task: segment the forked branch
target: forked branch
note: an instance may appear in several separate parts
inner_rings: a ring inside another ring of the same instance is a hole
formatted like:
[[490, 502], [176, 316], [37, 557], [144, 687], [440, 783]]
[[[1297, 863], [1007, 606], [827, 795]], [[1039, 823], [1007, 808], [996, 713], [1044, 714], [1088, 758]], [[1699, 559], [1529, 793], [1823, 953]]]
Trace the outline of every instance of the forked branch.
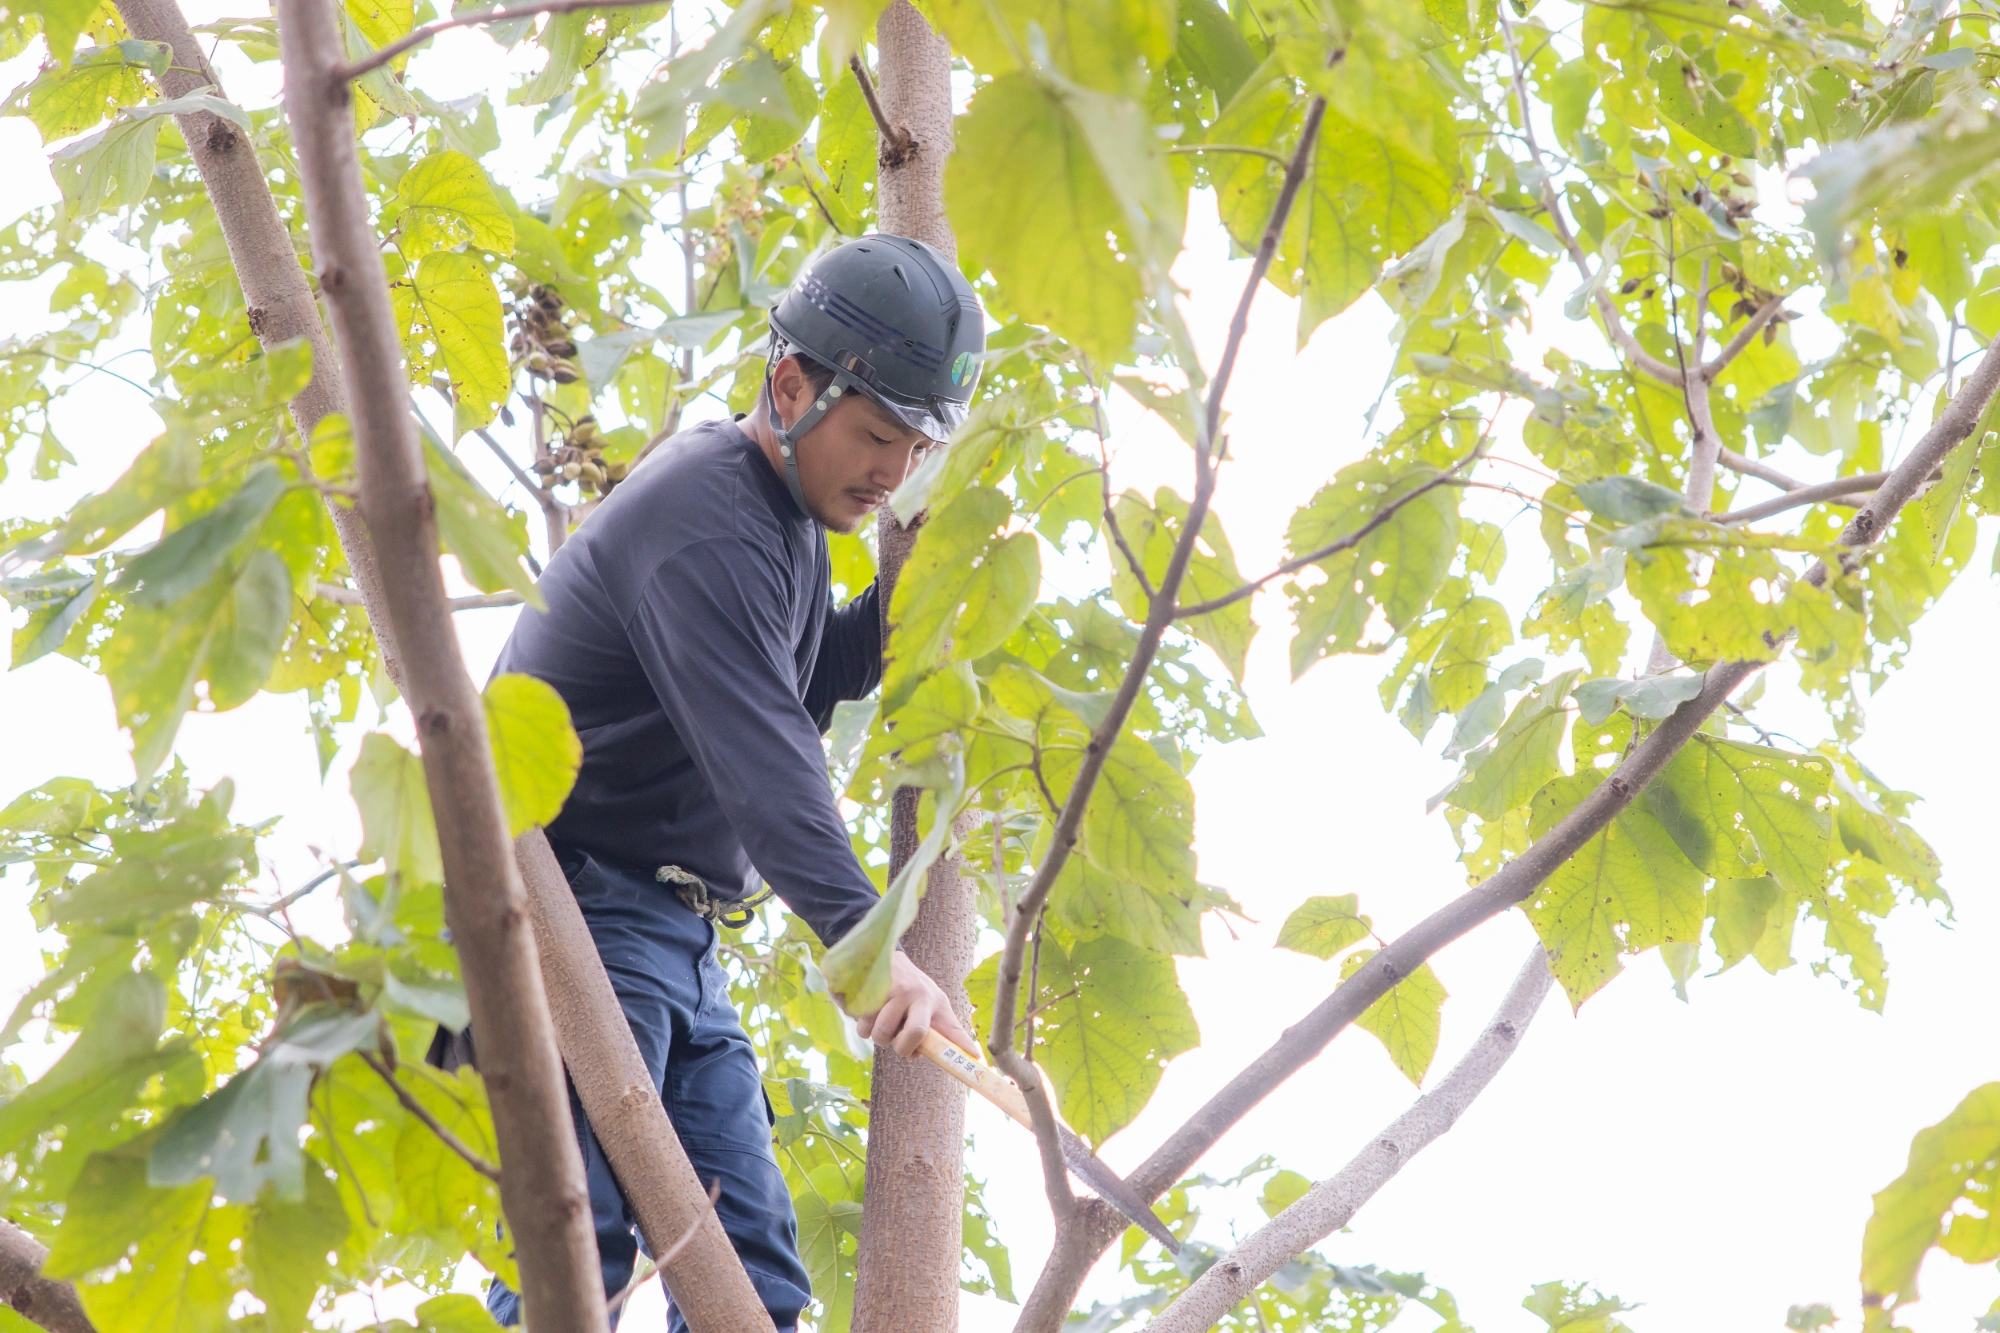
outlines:
[[[1544, 835], [1482, 883], [1441, 908], [1383, 948], [1203, 1105], [1127, 1178], [1143, 1198], [1155, 1198], [1188, 1171], [1232, 1126], [1326, 1047], [1335, 1036], [1446, 945], [1532, 895], [1542, 883], [1621, 813], [1723, 703], [1769, 661], [1742, 661], [1719, 664], [1708, 672], [1700, 693], [1658, 724], [1596, 788]], [[1844, 529], [1837, 542], [1852, 551], [1877, 540], [1950, 452], [1969, 435], [2000, 384], [2000, 347], [1989, 345], [1966, 385]], [[1080, 1224], [1067, 1229], [1023, 1310], [1016, 1333], [1051, 1333], [1058, 1328], [1091, 1266], [1125, 1225], [1111, 1208], [1079, 1209]], [[1831, 571], [1817, 561], [1804, 580], [1823, 587]]]
[[879, 165], [894, 168], [908, 162], [920, 145], [906, 129], [892, 124], [880, 102], [876, 88], [859, 53], [850, 56], [849, 65], [863, 94], [864, 100], [877, 126], [879, 143], [878, 158]]
[[399, 1103], [476, 1172], [497, 1184], [500, 1178], [499, 1169], [470, 1147], [417, 1100], [378, 1056], [365, 1051], [357, 1051], [360, 1058], [390, 1087]]
[[1553, 980], [1542, 946], [1534, 945], [1495, 1015], [1476, 1043], [1433, 1090], [1423, 1095], [1336, 1174], [1318, 1183], [1212, 1266], [1147, 1327], [1154, 1333], [1202, 1333], [1288, 1261], [1344, 1226], [1414, 1156], [1451, 1129], [1512, 1056], [1549, 990]]

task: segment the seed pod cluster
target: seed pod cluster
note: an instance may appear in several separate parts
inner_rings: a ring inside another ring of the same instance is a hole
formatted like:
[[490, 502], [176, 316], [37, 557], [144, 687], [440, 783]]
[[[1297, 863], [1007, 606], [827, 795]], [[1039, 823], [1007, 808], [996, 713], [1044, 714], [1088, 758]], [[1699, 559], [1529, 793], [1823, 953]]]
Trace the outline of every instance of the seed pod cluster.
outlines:
[[525, 297], [516, 302], [512, 314], [514, 329], [509, 352], [521, 362], [528, 374], [562, 384], [573, 383], [582, 377], [573, 359], [578, 351], [567, 324], [566, 303], [557, 291], [543, 284], [534, 284], [528, 288]]
[[576, 421], [565, 436], [555, 441], [548, 457], [538, 459], [530, 466], [552, 484], [573, 481], [584, 487], [594, 488], [599, 496], [607, 495], [627, 475], [629, 464], [623, 461], [606, 460], [603, 453], [603, 439], [592, 416], [583, 416]]

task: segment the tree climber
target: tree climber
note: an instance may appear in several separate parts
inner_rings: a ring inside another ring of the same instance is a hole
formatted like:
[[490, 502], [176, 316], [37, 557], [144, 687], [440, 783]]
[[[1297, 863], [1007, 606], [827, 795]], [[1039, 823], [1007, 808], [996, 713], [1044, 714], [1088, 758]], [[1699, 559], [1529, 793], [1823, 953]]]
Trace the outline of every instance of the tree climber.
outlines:
[[[825, 530], [852, 533], [965, 417], [984, 346], [983, 314], [967, 282], [940, 252], [916, 240], [878, 234], [839, 246], [808, 267], [771, 314], [769, 368], [754, 412], [682, 430], [617, 488], [549, 563], [540, 584], [547, 611], [523, 611], [496, 668], [539, 676], [564, 696], [584, 746], [583, 765], [563, 811], [547, 830], [668, 1113], [703, 1185], [721, 1182], [717, 1212], [778, 1330], [791, 1330], [810, 1296], [789, 1195], [773, 1153], [771, 1109], [717, 958], [717, 924], [743, 925], [749, 908], [773, 892], [830, 946], [862, 918], [878, 895], [854, 854], [828, 780], [821, 742], [837, 701], [865, 697], [881, 679], [878, 590], [833, 607]], [[857, 1021], [862, 1034], [912, 1057], [930, 1027], [972, 1051], [975, 1046], [937, 985], [898, 951], [886, 1004]], [[634, 1218], [573, 1093], [607, 1295], [621, 1291], [635, 1268]], [[518, 1298], [496, 1279], [487, 1304], [503, 1324], [518, 1321]]]

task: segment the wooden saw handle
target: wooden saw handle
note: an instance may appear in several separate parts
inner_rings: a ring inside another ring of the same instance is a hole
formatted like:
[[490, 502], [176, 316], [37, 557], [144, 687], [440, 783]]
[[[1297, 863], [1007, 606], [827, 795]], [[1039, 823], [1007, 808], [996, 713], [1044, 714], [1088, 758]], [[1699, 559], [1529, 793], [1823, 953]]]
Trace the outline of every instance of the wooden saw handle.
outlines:
[[978, 1060], [932, 1029], [927, 1031], [920, 1050], [922, 1055], [957, 1080], [986, 1099], [1022, 1126], [1033, 1129], [1032, 1119], [1024, 1097], [1017, 1085], [998, 1071]]

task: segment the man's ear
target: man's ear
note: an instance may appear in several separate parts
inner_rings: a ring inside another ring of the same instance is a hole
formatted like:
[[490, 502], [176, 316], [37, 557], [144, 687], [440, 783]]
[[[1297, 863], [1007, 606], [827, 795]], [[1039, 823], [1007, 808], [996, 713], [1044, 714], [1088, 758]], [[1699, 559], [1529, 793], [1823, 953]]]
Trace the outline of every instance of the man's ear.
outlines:
[[785, 421], [792, 421], [801, 415], [810, 396], [810, 386], [795, 355], [788, 355], [778, 362], [772, 373], [771, 382], [774, 406]]

